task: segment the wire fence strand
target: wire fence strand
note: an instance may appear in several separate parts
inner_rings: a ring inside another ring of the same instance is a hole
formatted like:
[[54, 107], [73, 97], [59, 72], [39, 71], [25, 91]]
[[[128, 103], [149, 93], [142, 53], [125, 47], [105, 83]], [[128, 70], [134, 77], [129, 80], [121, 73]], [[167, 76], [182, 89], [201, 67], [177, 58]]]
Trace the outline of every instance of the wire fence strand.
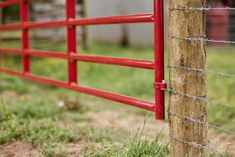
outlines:
[[223, 72], [214, 71], [210, 70], [208, 70], [205, 68], [195, 68], [182, 66], [174, 65], [168, 65], [168, 68], [173, 69], [177, 69], [184, 70], [188, 72], [197, 72], [201, 74], [202, 75], [206, 73], [209, 73], [217, 75], [221, 77], [235, 77], [235, 74], [231, 74]]
[[[169, 112], [168, 111], [169, 116], [173, 116], [178, 118], [183, 119], [186, 121], [190, 121], [201, 125], [207, 126], [211, 128], [219, 130], [230, 134], [234, 136], [235, 136], [235, 131], [234, 131], [221, 127], [211, 124], [210, 124], [206, 121], [201, 121], [189, 116], [182, 116], [175, 113]], [[205, 116], [208, 114], [204, 114]]]
[[213, 7], [207, 6], [209, 7], [190, 7], [186, 8], [184, 7], [180, 7], [176, 8], [178, 7], [172, 7], [168, 9], [171, 11], [178, 11], [176, 10], [181, 11], [179, 10], [184, 11], [207, 11], [218, 10], [222, 10], [235, 11], [235, 8], [229, 7]]
[[201, 41], [213, 43], [217, 43], [230, 44], [235, 44], [235, 41], [222, 40], [218, 40], [210, 39], [206, 38], [206, 37], [205, 35], [201, 36], [200, 35], [198, 36], [193, 36], [189, 35], [191, 36], [180, 37], [176, 36], [168, 36], [173, 39], [177, 39], [189, 41]]
[[195, 143], [197, 142], [183, 140], [175, 137], [170, 136], [170, 140], [171, 140], [183, 143], [191, 146], [195, 148], [202, 149], [206, 149], [214, 153], [215, 154], [219, 155], [221, 157], [225, 157], [225, 155], [214, 148], [207, 146], [207, 144], [201, 144]]
[[170, 94], [172, 94], [188, 98], [192, 99], [196, 101], [201, 101], [208, 104], [208, 103], [214, 105], [216, 105], [214, 104], [222, 106], [235, 109], [235, 104], [230, 104], [226, 103], [216, 100], [215, 100], [211, 98], [207, 98], [207, 100], [205, 96], [197, 96], [191, 95], [187, 93], [186, 94], [180, 93], [179, 93], [175, 91], [170, 88], [164, 90]]

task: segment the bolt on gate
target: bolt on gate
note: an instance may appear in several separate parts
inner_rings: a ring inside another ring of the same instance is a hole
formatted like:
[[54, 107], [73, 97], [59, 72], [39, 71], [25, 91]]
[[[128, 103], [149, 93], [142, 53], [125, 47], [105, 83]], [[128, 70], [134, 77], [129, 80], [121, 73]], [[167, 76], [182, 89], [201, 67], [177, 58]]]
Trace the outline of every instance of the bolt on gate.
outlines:
[[[164, 7], [163, 0], [153, 0], [153, 14], [136, 14], [117, 16], [112, 16], [89, 18], [84, 18], [76, 19], [76, 0], [66, 0], [66, 20], [62, 20], [41, 22], [30, 22], [29, 17], [28, 0], [7, 0], [0, 2], [0, 7], [5, 7], [11, 5], [20, 4], [20, 18], [21, 22], [16, 24], [10, 24], [0, 25], [0, 31], [9, 30], [16, 30], [18, 29], [22, 31], [22, 36], [21, 40], [22, 44], [22, 49], [0, 48], [1, 53], [15, 54], [22, 55], [23, 71], [21, 72], [1, 66], [0, 71], [6, 73], [18, 76], [53, 85], [62, 87], [100, 97], [130, 105], [155, 112], [157, 119], [164, 119], [164, 91], [166, 87], [164, 80]], [[104, 56], [86, 55], [77, 53], [76, 46], [76, 26], [89, 25], [112, 24], [120, 24], [123, 23], [154, 23], [154, 53], [155, 55], [154, 60], [146, 60], [126, 58]], [[123, 95], [83, 86], [78, 83], [77, 76], [77, 61], [93, 62], [98, 63], [141, 68], [154, 70], [155, 74], [155, 81], [154, 85], [155, 91], [155, 102], [148, 101]], [[30, 49], [29, 36], [29, 29], [41, 27], [57, 27], [59, 26], [65, 26], [67, 29], [67, 54], [63, 54], [45, 50], [36, 50]], [[30, 56], [50, 57], [66, 59], [68, 62], [68, 81], [66, 82], [44, 77], [30, 73]]]

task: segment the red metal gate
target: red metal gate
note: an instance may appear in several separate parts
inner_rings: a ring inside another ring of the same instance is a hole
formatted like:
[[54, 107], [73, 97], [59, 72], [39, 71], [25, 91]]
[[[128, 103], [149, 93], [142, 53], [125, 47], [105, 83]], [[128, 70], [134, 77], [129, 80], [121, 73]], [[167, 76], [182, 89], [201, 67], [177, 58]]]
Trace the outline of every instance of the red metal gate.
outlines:
[[[5, 53], [22, 55], [23, 59], [23, 71], [20, 72], [0, 66], [0, 71], [3, 72], [46, 83], [93, 95], [145, 109], [151, 111], [155, 111], [157, 119], [164, 119], [164, 89], [166, 85], [164, 81], [164, 21], [163, 0], [154, 0], [153, 6], [154, 13], [150, 14], [138, 14], [118, 16], [114, 16], [91, 18], [86, 18], [76, 19], [76, 0], [66, 0], [66, 20], [51, 21], [45, 22], [29, 22], [28, 0], [7, 0], [0, 2], [0, 7], [4, 7], [15, 4], [20, 4], [20, 11], [21, 23], [15, 24], [0, 25], [0, 31], [7, 30], [13, 30], [18, 29], [22, 31], [22, 49], [0, 48], [0, 53]], [[148, 23], [154, 23], [154, 35], [155, 55], [154, 60], [145, 60], [126, 58], [112, 57], [104, 56], [86, 55], [77, 53], [76, 48], [76, 26], [87, 25], [112, 24], [129, 23]], [[77, 61], [93, 62], [98, 63], [109, 64], [141, 68], [150, 69], [154, 70], [155, 74], [155, 81], [154, 85], [155, 89], [155, 102], [151, 102], [123, 95], [83, 86], [78, 84], [77, 77]], [[61, 54], [45, 50], [32, 50], [29, 46], [29, 29], [41, 27], [54, 27], [57, 26], [66, 26], [67, 30], [67, 54]], [[36, 75], [30, 73], [30, 56], [52, 57], [66, 59], [68, 63], [68, 82], [61, 81]]]

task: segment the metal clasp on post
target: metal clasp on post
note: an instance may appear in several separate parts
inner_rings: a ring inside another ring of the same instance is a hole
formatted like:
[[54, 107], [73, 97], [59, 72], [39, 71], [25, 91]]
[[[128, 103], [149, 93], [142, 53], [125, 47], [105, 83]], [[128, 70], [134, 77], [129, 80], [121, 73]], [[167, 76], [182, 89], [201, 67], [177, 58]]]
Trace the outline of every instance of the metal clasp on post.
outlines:
[[156, 89], [161, 89], [159, 90], [165, 91], [167, 88], [167, 84], [165, 80], [163, 80], [162, 83], [155, 83], [154, 85]]

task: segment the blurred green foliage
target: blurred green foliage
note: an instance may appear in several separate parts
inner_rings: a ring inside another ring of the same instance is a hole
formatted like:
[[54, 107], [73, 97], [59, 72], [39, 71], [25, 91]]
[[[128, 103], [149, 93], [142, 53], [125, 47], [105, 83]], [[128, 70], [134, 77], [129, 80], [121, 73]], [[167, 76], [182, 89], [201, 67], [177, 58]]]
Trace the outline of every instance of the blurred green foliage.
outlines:
[[[19, 17], [20, 13], [20, 10], [19, 5], [11, 5], [13, 6], [8, 6], [3, 8], [2, 13], [3, 17], [2, 22], [5, 23], [9, 23], [18, 22], [20, 19], [20, 15]], [[13, 15], [15, 16], [12, 16]]]

